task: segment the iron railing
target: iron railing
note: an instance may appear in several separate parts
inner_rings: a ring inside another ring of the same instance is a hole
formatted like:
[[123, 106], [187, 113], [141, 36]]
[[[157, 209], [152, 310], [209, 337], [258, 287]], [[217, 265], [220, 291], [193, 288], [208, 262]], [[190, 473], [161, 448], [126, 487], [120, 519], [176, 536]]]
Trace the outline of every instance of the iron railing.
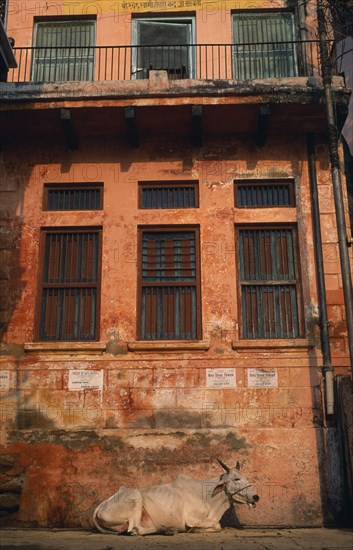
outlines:
[[170, 79], [218, 79], [251, 80], [258, 78], [312, 76], [319, 73], [319, 64], [318, 41], [295, 41], [237, 44], [194, 44], [159, 46], [108, 46], [66, 47], [20, 47], [14, 49], [18, 67], [10, 71], [8, 81], [13, 82], [50, 82], [79, 80], [84, 81], [107, 81], [141, 79], [148, 78], [150, 70], [167, 70]]

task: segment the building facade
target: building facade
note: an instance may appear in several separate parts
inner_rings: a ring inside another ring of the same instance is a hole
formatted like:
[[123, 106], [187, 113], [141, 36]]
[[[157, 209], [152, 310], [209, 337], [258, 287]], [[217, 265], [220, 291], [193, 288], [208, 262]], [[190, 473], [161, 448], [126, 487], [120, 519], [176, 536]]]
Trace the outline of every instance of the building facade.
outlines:
[[[89, 527], [94, 506], [123, 486], [132, 488], [162, 483], [181, 473], [204, 479], [220, 474], [217, 458], [232, 466], [238, 459], [261, 498], [255, 510], [240, 507], [231, 521], [249, 525], [317, 525], [344, 521], [344, 483], [336, 423], [327, 417], [317, 282], [318, 233], [313, 224], [313, 188], [318, 191], [330, 351], [335, 376], [351, 373], [325, 118], [325, 103], [320, 70], [314, 3], [258, 1], [208, 2], [202, 0], [107, 2], [41, 1], [7, 2], [7, 34], [15, 39], [16, 68], [9, 72], [7, 83], [2, 83], [0, 108], [3, 258], [1, 278], [2, 292], [2, 511], [5, 524]], [[337, 112], [346, 113], [349, 96], [341, 76], [332, 77]]]

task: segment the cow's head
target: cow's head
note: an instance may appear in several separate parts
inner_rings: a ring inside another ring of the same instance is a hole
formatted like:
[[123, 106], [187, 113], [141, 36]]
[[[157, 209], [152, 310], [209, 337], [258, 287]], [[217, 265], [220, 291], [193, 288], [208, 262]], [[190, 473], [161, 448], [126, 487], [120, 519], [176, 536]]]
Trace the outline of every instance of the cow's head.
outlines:
[[214, 489], [212, 493], [212, 497], [223, 491], [224, 491], [229, 501], [233, 506], [236, 503], [246, 503], [250, 508], [254, 508], [260, 497], [255, 493], [245, 475], [240, 472], [240, 465], [237, 461], [236, 467], [232, 469], [228, 467], [221, 461], [217, 459], [221, 466], [225, 469], [226, 473], [221, 475], [219, 482]]

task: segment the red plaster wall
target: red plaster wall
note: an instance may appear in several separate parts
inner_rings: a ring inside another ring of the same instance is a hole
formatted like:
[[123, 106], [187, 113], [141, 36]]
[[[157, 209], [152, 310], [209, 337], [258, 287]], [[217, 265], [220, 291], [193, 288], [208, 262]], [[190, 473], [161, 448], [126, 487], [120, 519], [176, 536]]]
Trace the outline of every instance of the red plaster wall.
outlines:
[[[13, 467], [4, 472], [6, 481], [23, 476], [23, 486], [16, 522], [43, 525], [90, 525], [90, 514], [95, 504], [122, 485], [136, 485], [136, 472], [144, 472], [139, 485], [158, 483], [182, 472], [204, 479], [219, 472], [215, 459], [219, 457], [232, 465], [239, 458], [262, 498], [255, 512], [241, 507], [237, 513], [240, 521], [253, 525], [320, 524], [322, 520], [319, 467], [323, 445], [320, 360], [317, 325], [315, 275], [305, 143], [273, 139], [264, 151], [257, 150], [250, 142], [234, 140], [209, 144], [197, 153], [176, 140], [171, 146], [157, 140], [135, 152], [121, 142], [101, 141], [99, 151], [96, 143], [84, 142], [76, 153], [66, 153], [60, 143], [54, 143], [49, 152], [40, 152], [34, 143], [20, 153], [8, 147], [5, 158], [6, 179], [9, 191], [4, 195], [4, 215], [8, 224], [18, 224], [20, 235], [10, 253], [11, 286], [15, 288], [5, 340], [14, 357], [3, 357], [2, 369], [10, 371], [10, 390], [3, 395], [4, 454], [15, 458]], [[232, 349], [232, 341], [239, 339], [233, 223], [246, 220], [247, 212], [235, 212], [233, 205], [233, 181], [235, 177], [266, 177], [278, 175], [296, 178], [297, 208], [286, 212], [264, 211], [259, 214], [261, 221], [298, 221], [305, 317], [308, 338], [316, 344], [315, 348]], [[202, 313], [203, 339], [210, 343], [208, 352], [127, 352], [127, 343], [136, 340], [136, 225], [149, 224], [201, 224]], [[33, 334], [40, 228], [46, 226], [85, 225], [103, 225], [103, 251], [100, 341], [109, 342], [113, 353], [89, 354], [83, 352], [23, 352], [22, 343], [33, 341]], [[139, 211], [137, 207], [137, 181], [141, 179], [198, 179], [200, 183], [200, 208], [186, 211]], [[104, 210], [95, 212], [42, 212], [43, 182], [68, 182], [82, 181], [104, 181]], [[334, 346], [346, 339], [341, 315], [339, 276], [337, 261], [329, 264], [331, 302], [329, 308]], [[68, 391], [69, 369], [104, 369], [104, 390]], [[205, 368], [236, 367], [236, 389], [207, 389]], [[278, 389], [248, 389], [247, 368], [278, 368]], [[333, 347], [335, 365], [343, 372], [348, 364], [345, 349]], [[338, 253], [329, 231], [323, 242], [333, 247], [330, 259]], [[221, 146], [226, 160], [207, 160]], [[320, 181], [326, 178], [318, 163]]]
[[[325, 482], [323, 468], [325, 437], [314, 254], [305, 138], [271, 138], [264, 149], [257, 149], [250, 137], [207, 138], [203, 149], [192, 149], [178, 137], [159, 138], [150, 136], [137, 151], [120, 139], [81, 140], [79, 152], [66, 152], [63, 142], [27, 143], [20, 148], [10, 145], [4, 149], [1, 167], [4, 183], [2, 214], [6, 268], [2, 275], [4, 347], [1, 368], [10, 373], [9, 389], [2, 392], [2, 486], [16, 485], [18, 509], [6, 520], [18, 525], [63, 526], [90, 526], [93, 507], [122, 485], [134, 487], [163, 482], [182, 472], [203, 479], [219, 474], [216, 457], [232, 465], [239, 459], [262, 499], [254, 511], [238, 508], [238, 520], [248, 525], [319, 525], [323, 522]], [[210, 343], [207, 351], [128, 351], [128, 343], [136, 340], [136, 237], [138, 224], [172, 224], [200, 224], [203, 340]], [[33, 342], [40, 227], [102, 225], [103, 245], [100, 340], [109, 344], [105, 353], [82, 351], [24, 352], [23, 343]], [[300, 246], [302, 289], [307, 345], [288, 347], [233, 348], [231, 343], [239, 339], [239, 320], [233, 224], [251, 220], [265, 222], [296, 222]], [[333, 361], [337, 372], [348, 373], [347, 344], [339, 260], [327, 153], [324, 143], [319, 143], [317, 164]], [[294, 177], [298, 207], [284, 211], [272, 209], [256, 213], [234, 211], [233, 178]], [[186, 211], [142, 211], [137, 209], [137, 183], [139, 179], [199, 179], [200, 208]], [[81, 181], [104, 181], [104, 210], [95, 212], [43, 212], [42, 207], [43, 183]], [[27, 2], [25, 11], [10, 11], [8, 31], [19, 45], [31, 45], [33, 15], [47, 15], [44, 2]], [[220, 29], [219, 20], [229, 20], [229, 11], [196, 15], [198, 42], [228, 40]], [[97, 42], [130, 44], [130, 14], [119, 18], [118, 40], [115, 19], [101, 18]], [[103, 391], [87, 390], [77, 392], [67, 389], [70, 369], [104, 370]], [[278, 369], [278, 389], [248, 389], [247, 369], [256, 367]], [[210, 389], [206, 387], [206, 368], [236, 368], [236, 389]]]

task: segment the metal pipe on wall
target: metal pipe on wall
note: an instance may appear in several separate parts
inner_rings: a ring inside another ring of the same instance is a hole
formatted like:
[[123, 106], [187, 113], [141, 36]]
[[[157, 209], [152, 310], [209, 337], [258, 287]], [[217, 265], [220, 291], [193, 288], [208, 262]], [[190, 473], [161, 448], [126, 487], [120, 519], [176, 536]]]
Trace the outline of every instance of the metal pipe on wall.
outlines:
[[318, 293], [321, 346], [323, 357], [323, 369], [325, 384], [326, 415], [330, 416], [334, 414], [334, 398], [333, 375], [333, 368], [331, 362], [329, 327], [327, 312], [326, 293], [324, 273], [324, 268], [320, 219], [319, 199], [318, 198], [316, 165], [315, 144], [314, 136], [311, 134], [307, 134], [307, 150], [309, 178], [311, 193], [312, 216], [315, 246], [314, 251], [316, 263], [317, 285]]

